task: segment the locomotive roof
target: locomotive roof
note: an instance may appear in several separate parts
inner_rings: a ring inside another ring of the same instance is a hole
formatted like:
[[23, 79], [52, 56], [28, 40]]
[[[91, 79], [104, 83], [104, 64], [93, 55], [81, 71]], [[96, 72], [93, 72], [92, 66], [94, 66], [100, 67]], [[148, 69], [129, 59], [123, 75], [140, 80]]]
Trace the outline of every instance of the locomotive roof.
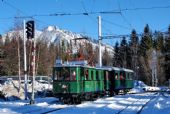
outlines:
[[68, 65], [64, 64], [62, 65], [57, 65], [53, 67], [78, 67], [91, 68], [96, 68], [88, 65]]
[[53, 67], [82, 67], [91, 68], [95, 68], [93, 66], [89, 66], [87, 60], [75, 61], [68, 61], [62, 62], [62, 60], [56, 60], [56, 65]]
[[100, 67], [96, 67], [96, 69], [106, 70], [111, 71], [113, 70], [120, 71], [121, 69], [117, 67], [107, 66], [104, 66]]
[[130, 69], [123, 68], [120, 70], [127, 72], [132, 72], [133, 74], [134, 71]]
[[62, 60], [56, 60], [56, 65], [53, 67], [77, 67], [92, 68], [102, 70], [106, 70], [110, 71], [114, 70], [119, 71], [132, 72], [134, 71], [129, 69], [123, 68], [121, 68], [109, 66], [101, 66], [103, 67], [97, 66], [98, 67], [89, 66], [87, 61], [86, 60], [78, 61], [71, 61], [67, 62], [69, 61], [63, 63]]

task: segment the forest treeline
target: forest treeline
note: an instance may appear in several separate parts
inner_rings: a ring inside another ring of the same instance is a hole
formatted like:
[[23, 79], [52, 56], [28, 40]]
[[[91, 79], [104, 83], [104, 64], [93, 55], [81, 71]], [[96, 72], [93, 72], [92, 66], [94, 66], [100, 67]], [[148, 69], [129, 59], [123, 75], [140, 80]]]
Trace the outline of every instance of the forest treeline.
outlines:
[[[105, 48], [103, 53], [102, 60], [103, 65], [108, 66], [122, 67], [132, 69], [135, 71], [135, 79], [141, 80], [145, 82], [146, 84], [151, 85], [152, 81], [152, 67], [156, 65], [156, 74], [158, 78], [158, 85], [164, 85], [168, 83], [168, 79], [170, 79], [170, 25], [166, 31], [168, 32], [164, 32], [154, 31], [153, 33], [147, 24], [144, 29], [142, 34], [138, 34], [135, 29], [130, 33], [130, 37], [124, 36], [121, 38], [120, 42], [116, 42], [112, 54]], [[78, 46], [77, 53], [73, 53], [72, 51], [73, 45], [68, 43], [66, 45], [64, 41], [56, 44], [52, 42], [48, 42], [37, 38], [36, 45], [36, 75], [52, 75], [52, 68], [55, 64], [55, 60], [59, 58], [66, 61], [76, 59], [87, 59], [89, 64], [93, 65], [98, 63], [98, 54], [99, 50], [97, 46], [95, 47], [88, 41], [83, 44], [77, 44]], [[3, 42], [2, 35], [0, 35], [0, 76], [4, 76], [23, 75], [24, 73], [24, 60], [23, 39], [19, 32], [17, 31], [12, 33], [12, 35], [6, 35]], [[27, 40], [26, 44], [27, 52], [27, 73], [30, 74], [31, 72], [31, 54], [32, 48], [31, 50], [32, 45], [31, 41]], [[153, 58], [156, 59], [156, 61], [153, 61]]]

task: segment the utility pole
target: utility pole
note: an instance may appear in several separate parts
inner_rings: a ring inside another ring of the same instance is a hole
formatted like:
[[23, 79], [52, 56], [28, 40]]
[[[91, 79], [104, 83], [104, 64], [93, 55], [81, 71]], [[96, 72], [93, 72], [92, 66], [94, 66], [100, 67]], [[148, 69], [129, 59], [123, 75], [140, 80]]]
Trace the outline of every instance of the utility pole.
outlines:
[[31, 55], [32, 53], [32, 58], [31, 56], [32, 60], [31, 64], [32, 72], [32, 94], [30, 102], [30, 104], [34, 104], [35, 103], [34, 96], [34, 89], [35, 75], [35, 63], [36, 49], [36, 41], [34, 35], [35, 37], [34, 32], [35, 34], [34, 21], [33, 20], [27, 21], [26, 25], [27, 31], [26, 30], [27, 36], [27, 37], [30, 41], [31, 39], [31, 44], [34, 44], [30, 46], [33, 46], [30, 48], [32, 48], [31, 52], [32, 51]]
[[102, 35], [101, 30], [101, 16], [98, 16], [98, 32], [99, 46], [99, 62], [98, 60], [100, 68], [102, 65], [102, 58], [101, 45], [102, 37], [101, 33]]
[[27, 100], [27, 66], [26, 53], [26, 40], [25, 35], [26, 37], [25, 32], [26, 34], [25, 25], [25, 20], [23, 20], [23, 35], [24, 39], [23, 37], [24, 41], [24, 80], [25, 88], [24, 86], [25, 96], [25, 100]]
[[[18, 92], [20, 92], [20, 88], [21, 88], [21, 68], [20, 67], [21, 66], [21, 61], [20, 61], [20, 38], [18, 37], [18, 76], [19, 76], [19, 89], [18, 89]], [[18, 35], [17, 35], [18, 36]]]
[[35, 94], [34, 90], [35, 78], [35, 63], [36, 49], [36, 41], [34, 37], [33, 39], [31, 39], [33, 43], [32, 52], [32, 94], [30, 102], [30, 104], [34, 104], [35, 102], [34, 95], [35, 97], [34, 92]]

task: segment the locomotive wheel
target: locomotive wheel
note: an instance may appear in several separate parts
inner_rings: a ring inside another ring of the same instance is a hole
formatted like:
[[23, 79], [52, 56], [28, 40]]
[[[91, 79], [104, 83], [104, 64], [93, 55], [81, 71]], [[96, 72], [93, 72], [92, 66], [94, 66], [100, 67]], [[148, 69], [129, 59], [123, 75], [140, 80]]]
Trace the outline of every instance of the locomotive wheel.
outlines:
[[89, 100], [87, 101], [91, 100], [91, 95], [89, 94], [85, 94], [85, 100]]
[[77, 97], [72, 97], [72, 103], [75, 104], [81, 104], [81, 99], [78, 95]]
[[64, 98], [63, 101], [64, 104], [70, 104], [71, 103], [71, 99], [69, 98]]
[[79, 96], [76, 98], [76, 102], [77, 104], [81, 104], [81, 98]]

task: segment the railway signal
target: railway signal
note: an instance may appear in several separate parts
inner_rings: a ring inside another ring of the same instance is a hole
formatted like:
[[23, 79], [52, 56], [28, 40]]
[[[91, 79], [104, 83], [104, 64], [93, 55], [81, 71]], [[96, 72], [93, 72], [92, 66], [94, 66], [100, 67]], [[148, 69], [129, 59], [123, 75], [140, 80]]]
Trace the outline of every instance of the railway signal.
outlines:
[[[30, 42], [33, 43], [32, 48], [32, 65], [31, 63], [32, 71], [32, 93], [30, 101], [30, 104], [34, 104], [35, 103], [34, 94], [34, 89], [35, 75], [35, 58], [36, 54], [35, 56], [36, 51], [35, 46], [36, 48], [36, 41], [34, 37], [35, 35], [35, 25], [33, 20], [30, 20], [26, 22], [26, 27], [24, 25], [24, 30], [26, 28], [26, 32], [25, 31], [24, 34], [26, 33], [27, 36], [27, 39], [31, 39]], [[25, 78], [26, 81], [25, 82], [27, 83], [27, 78]], [[26, 89], [28, 88], [24, 89], [27, 91]], [[27, 97], [26, 94], [25, 96]]]
[[30, 39], [34, 38], [34, 30], [35, 32], [34, 25], [34, 21], [32, 20], [28, 21], [26, 23], [26, 30], [27, 38]]

